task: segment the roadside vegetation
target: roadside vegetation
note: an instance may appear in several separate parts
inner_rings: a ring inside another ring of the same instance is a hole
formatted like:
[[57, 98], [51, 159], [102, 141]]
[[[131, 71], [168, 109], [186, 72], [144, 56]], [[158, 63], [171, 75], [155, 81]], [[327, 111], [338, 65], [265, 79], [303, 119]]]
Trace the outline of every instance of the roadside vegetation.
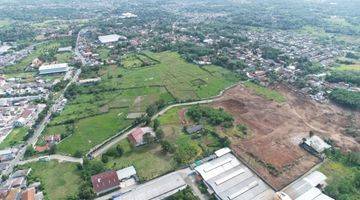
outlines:
[[331, 197], [337, 200], [357, 200], [360, 195], [360, 152], [353, 152], [345, 154], [336, 149], [332, 149], [326, 152], [327, 158], [326, 162], [321, 166], [320, 171], [324, 173], [328, 177], [327, 182], [328, 184], [325, 189], [325, 193]]

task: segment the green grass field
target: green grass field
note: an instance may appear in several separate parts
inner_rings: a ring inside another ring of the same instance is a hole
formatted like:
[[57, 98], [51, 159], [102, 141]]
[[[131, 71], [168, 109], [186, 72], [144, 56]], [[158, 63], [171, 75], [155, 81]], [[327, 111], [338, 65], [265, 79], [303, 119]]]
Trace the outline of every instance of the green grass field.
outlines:
[[343, 66], [335, 67], [334, 70], [339, 71], [360, 71], [360, 65], [341, 65]]
[[107, 60], [109, 58], [110, 52], [111, 50], [109, 48], [105, 47], [100, 47], [96, 49], [96, 51], [99, 55], [100, 59], [103, 61]]
[[80, 182], [80, 175], [77, 169], [76, 164], [70, 163], [59, 163], [55, 161], [48, 162], [38, 162], [27, 164], [20, 168], [31, 168], [32, 170], [29, 181], [33, 180], [40, 181], [44, 190], [43, 190], [47, 199], [63, 200], [70, 196], [77, 195]]
[[133, 148], [130, 144], [128, 140], [122, 140], [119, 144], [124, 150], [124, 155], [119, 158], [110, 158], [108, 164], [107, 162], [107, 167], [117, 170], [132, 165], [136, 168], [138, 176], [142, 180], [149, 180], [155, 177], [157, 177], [170, 171], [176, 169], [176, 163], [173, 158], [169, 156], [162, 153], [159, 145], [157, 144], [152, 145]]
[[73, 57], [73, 53], [69, 52], [65, 52], [63, 53], [59, 53], [55, 55], [56, 59], [59, 63], [69, 63], [70, 61]]
[[3, 27], [8, 26], [12, 23], [8, 20], [0, 20], [0, 27]]
[[67, 154], [74, 154], [78, 150], [85, 153], [91, 149], [91, 148], [117, 133], [122, 129], [130, 125], [132, 121], [126, 119], [126, 109], [114, 109], [105, 114], [95, 116], [82, 119], [75, 123], [75, 133], [61, 141], [58, 146], [58, 151]]
[[60, 125], [66, 123], [72, 119], [75, 124], [75, 133], [60, 143], [58, 150], [63, 153], [68, 154], [72, 154], [78, 149], [85, 153], [94, 146], [100, 143], [131, 123], [131, 121], [125, 119], [128, 113], [139, 112], [144, 112], [149, 105], [162, 98], [167, 102], [172, 102], [176, 99], [183, 100], [207, 98], [217, 95], [222, 89], [235, 83], [239, 79], [231, 72], [218, 66], [208, 66], [201, 68], [195, 65], [188, 63], [181, 58], [179, 54], [172, 52], [153, 53], [147, 52], [145, 56], [141, 54], [140, 59], [150, 59], [158, 62], [150, 67], [127, 69], [115, 66], [102, 66], [97, 73], [101, 78], [101, 82], [93, 86], [78, 86], [81, 93], [68, 103], [62, 113], [51, 121], [50, 125]]
[[286, 100], [286, 98], [280, 93], [274, 90], [272, 90], [268, 88], [261, 86], [258, 85], [254, 83], [247, 81], [249, 82], [244, 82], [244, 85], [248, 88], [249, 88], [255, 92], [256, 94], [261, 96], [269, 100], [273, 100], [279, 103], [285, 102]]
[[13, 130], [0, 144], [0, 149], [3, 149], [11, 147], [22, 143], [23, 142], [23, 137], [27, 134], [28, 130], [28, 128], [22, 127], [23, 128], [19, 128], [13, 129]]

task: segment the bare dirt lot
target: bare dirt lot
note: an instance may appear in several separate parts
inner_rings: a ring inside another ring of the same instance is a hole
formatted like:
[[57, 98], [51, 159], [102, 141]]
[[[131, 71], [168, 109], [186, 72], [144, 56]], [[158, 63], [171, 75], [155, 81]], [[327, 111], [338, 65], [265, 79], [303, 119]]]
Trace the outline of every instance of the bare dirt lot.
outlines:
[[[246, 124], [251, 131], [251, 136], [245, 139], [242, 139], [235, 136], [230, 136], [232, 148], [237, 155], [244, 160], [256, 171], [271, 185], [276, 189], [280, 189], [287, 185], [316, 165], [320, 160], [302, 149], [299, 144], [304, 137], [308, 136], [310, 129], [318, 135], [325, 139], [330, 138], [340, 147], [344, 150], [355, 149], [359, 150], [360, 146], [353, 138], [342, 134], [346, 125], [348, 113], [338, 107], [316, 103], [305, 97], [305, 95], [300, 95], [283, 86], [278, 86], [276, 89], [282, 93], [288, 100], [284, 103], [278, 103], [264, 99], [243, 86], [239, 85], [225, 92], [220, 101], [213, 102], [212, 107], [221, 107], [234, 116], [236, 124]], [[355, 117], [359, 118], [358, 113]]]

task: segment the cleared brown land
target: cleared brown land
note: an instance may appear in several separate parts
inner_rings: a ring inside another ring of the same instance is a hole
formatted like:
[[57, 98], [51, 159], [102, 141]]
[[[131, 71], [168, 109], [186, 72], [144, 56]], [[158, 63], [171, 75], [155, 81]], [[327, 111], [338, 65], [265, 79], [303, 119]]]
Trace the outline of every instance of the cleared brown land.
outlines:
[[243, 86], [239, 85], [225, 92], [219, 101], [212, 103], [212, 107], [221, 107], [234, 116], [236, 124], [246, 124], [252, 132], [250, 137], [243, 139], [229, 134], [232, 144], [232, 148], [236, 154], [244, 160], [270, 184], [277, 189], [282, 188], [315, 166], [320, 160], [299, 147], [301, 140], [308, 135], [310, 130], [314, 131], [323, 138], [331, 138], [339, 146], [345, 150], [352, 149], [360, 149], [359, 144], [352, 138], [343, 134], [342, 133], [347, 122], [347, 113], [341, 109], [334, 106], [319, 104], [311, 101], [303, 95], [299, 95], [288, 88], [281, 86], [277, 88], [287, 99], [286, 103], [278, 103], [264, 99]]

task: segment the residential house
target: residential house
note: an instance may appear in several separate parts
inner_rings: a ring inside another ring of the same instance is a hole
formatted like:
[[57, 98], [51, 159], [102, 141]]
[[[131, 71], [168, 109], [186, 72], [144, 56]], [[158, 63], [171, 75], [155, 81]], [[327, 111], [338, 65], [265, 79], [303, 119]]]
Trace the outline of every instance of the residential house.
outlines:
[[157, 136], [155, 134], [155, 133], [152, 128], [148, 127], [141, 127], [136, 129], [130, 134], [129, 134], [128, 138], [131, 143], [136, 146], [144, 145], [147, 142], [145, 141], [144, 140], [144, 135], [148, 133], [149, 134], [153, 137]]
[[94, 191], [98, 195], [102, 194], [115, 189], [118, 188], [119, 188], [119, 184], [120, 184], [117, 173], [114, 171], [108, 171], [92, 176], [91, 179]]

